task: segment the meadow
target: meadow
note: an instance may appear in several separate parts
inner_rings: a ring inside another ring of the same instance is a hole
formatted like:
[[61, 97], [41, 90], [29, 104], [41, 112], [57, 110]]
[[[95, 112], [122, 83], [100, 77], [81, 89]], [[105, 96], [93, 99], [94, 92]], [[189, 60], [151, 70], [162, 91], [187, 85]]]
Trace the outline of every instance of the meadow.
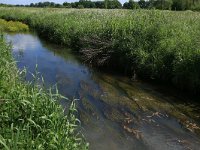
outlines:
[[59, 100], [64, 99], [69, 102], [69, 100], [59, 94], [56, 88], [52, 88], [48, 89], [44, 87], [44, 81], [39, 85], [39, 76], [37, 72], [37, 66], [36, 71], [33, 75], [33, 80], [30, 82], [24, 82], [25, 78], [26, 70], [17, 70], [16, 63], [12, 57], [11, 46], [6, 43], [2, 34], [1, 33], [0, 40], [0, 57], [1, 55], [0, 64], [0, 132], [0, 149], [4, 150], [31, 149], [51, 149], [49, 150], [58, 149], [65, 149], [69, 150], [74, 149], [88, 149], [88, 145], [87, 145], [78, 129], [79, 123], [75, 115], [76, 111], [74, 101], [71, 105], [66, 116], [64, 113], [64, 109], [58, 104]]
[[186, 11], [180, 12], [152, 10], [121, 10], [79, 9], [64, 9], [42, 8], [2, 8], [0, 10], [0, 18], [15, 21], [20, 21], [27, 24], [41, 36], [54, 43], [60, 44], [67, 47], [71, 47], [73, 51], [78, 52], [82, 57], [84, 61], [93, 66], [96, 66], [102, 68], [111, 68], [127, 75], [136, 76], [136, 75], [140, 78], [153, 80], [157, 82], [170, 84], [186, 92], [199, 95], [200, 91], [200, 44], [199, 40], [200, 34], [200, 16], [198, 12]]

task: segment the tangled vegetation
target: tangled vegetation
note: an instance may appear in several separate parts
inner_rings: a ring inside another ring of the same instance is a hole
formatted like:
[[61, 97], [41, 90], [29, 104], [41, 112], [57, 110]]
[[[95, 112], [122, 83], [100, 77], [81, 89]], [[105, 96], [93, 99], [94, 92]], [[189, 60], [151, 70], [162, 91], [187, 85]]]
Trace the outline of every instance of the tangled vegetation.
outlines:
[[32, 83], [23, 81], [23, 74], [25, 74], [26, 70], [19, 71], [16, 67], [15, 63], [12, 58], [11, 51], [10, 52], [11, 47], [6, 44], [3, 39], [3, 36], [1, 36], [0, 41], [0, 57], [1, 55], [0, 64], [0, 149], [7, 149], [5, 150], [14, 149], [51, 149], [49, 150], [58, 149], [68, 149], [66, 150], [75, 149], [87, 149], [87, 146], [83, 140], [81, 135], [77, 132], [76, 128], [77, 124], [77, 120], [74, 114], [75, 108], [73, 102], [67, 116], [64, 116], [63, 110], [59, 104], [57, 104], [57, 101], [64, 98], [57, 93], [53, 94], [52, 90], [47, 90], [36, 84], [35, 85], [37, 77], [33, 78], [35, 79]]
[[13, 32], [17, 32], [28, 31], [29, 29], [28, 25], [24, 24], [20, 22], [7, 21], [3, 19], [0, 19], [0, 31]]
[[57, 9], [13, 8], [0, 8], [0, 17], [9, 20], [21, 21], [28, 24], [32, 28], [36, 30], [40, 35], [52, 42], [68, 46], [83, 55], [84, 60], [94, 65], [116, 69], [119, 71], [129, 74], [136, 74], [140, 77], [170, 83], [183, 90], [196, 94], [200, 93], [200, 44], [198, 40], [200, 35], [200, 17], [199, 13], [186, 11], [184, 12], [159, 11], [155, 10], [137, 10], [133, 11], [127, 10], [93, 10]]

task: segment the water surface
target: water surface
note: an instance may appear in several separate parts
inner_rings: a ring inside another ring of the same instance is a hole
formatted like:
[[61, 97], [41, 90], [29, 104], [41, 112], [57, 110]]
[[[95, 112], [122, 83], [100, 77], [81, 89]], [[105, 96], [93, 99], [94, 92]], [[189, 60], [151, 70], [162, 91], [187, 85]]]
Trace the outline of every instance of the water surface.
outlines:
[[[200, 108], [198, 104], [188, 103], [190, 100], [173, 94], [169, 94], [168, 91], [164, 90], [160, 87], [151, 85], [140, 81], [132, 81], [128, 78], [95, 71], [82, 63], [75, 55], [70, 52], [70, 49], [66, 49], [43, 41], [35, 34], [27, 33], [29, 34], [16, 34], [12, 35], [8, 34], [6, 37], [7, 41], [12, 43], [13, 47], [13, 53], [14, 57], [17, 61], [18, 68], [22, 69], [26, 66], [28, 73], [26, 79], [30, 81], [32, 77], [31, 73], [35, 72], [36, 64], [38, 64], [37, 70], [44, 78], [47, 86], [58, 85], [59, 92], [70, 99], [78, 99], [77, 104], [78, 114], [81, 121], [82, 131], [90, 145], [91, 150], [147, 150], [185, 150], [198, 150], [200, 145], [200, 131], [199, 127], [200, 121]], [[60, 103], [65, 108], [68, 106], [70, 101], [65, 100]]]

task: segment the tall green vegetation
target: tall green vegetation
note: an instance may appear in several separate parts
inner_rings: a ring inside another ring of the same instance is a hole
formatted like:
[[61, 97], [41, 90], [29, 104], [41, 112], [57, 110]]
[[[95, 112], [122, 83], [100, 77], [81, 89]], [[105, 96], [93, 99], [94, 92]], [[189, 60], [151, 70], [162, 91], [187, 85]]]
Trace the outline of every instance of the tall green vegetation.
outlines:
[[87, 149], [87, 146], [82, 139], [81, 135], [77, 131], [77, 120], [74, 115], [75, 107], [73, 103], [72, 104], [69, 111], [67, 116], [64, 115], [63, 110], [59, 104], [57, 104], [57, 101], [64, 98], [56, 92], [57, 93], [53, 94], [52, 90], [46, 90], [40, 86], [36, 84], [37, 80], [36, 75], [32, 83], [23, 82], [23, 76], [26, 70], [19, 71], [16, 67], [15, 63], [12, 58], [11, 51], [11, 47], [6, 44], [3, 39], [3, 36], [1, 36], [0, 41], [0, 57], [1, 55], [0, 64], [0, 149], [4, 150], [4, 149], [8, 150], [11, 149], [15, 150], [20, 149], [62, 149], [60, 150], [68, 149]]
[[29, 27], [27, 25], [20, 22], [7, 21], [2, 19], [0, 19], [0, 33], [1, 31], [12, 32], [20, 32], [24, 31], [22, 32], [29, 31]]
[[200, 90], [200, 44], [198, 40], [200, 36], [200, 17], [199, 13], [191, 12], [177, 12], [150, 10], [137, 10], [133, 11], [123, 10], [98, 10], [50, 9], [27, 9], [17, 8], [13, 9], [5, 8], [0, 8], [0, 17], [9, 20], [15, 20], [22, 21], [28, 24], [38, 32], [42, 36], [53, 42], [68, 46], [82, 54], [84, 60], [94, 66], [106, 67], [116, 69], [119, 71], [129, 74], [138, 74], [140, 77], [170, 83], [180, 89], [199, 94]]

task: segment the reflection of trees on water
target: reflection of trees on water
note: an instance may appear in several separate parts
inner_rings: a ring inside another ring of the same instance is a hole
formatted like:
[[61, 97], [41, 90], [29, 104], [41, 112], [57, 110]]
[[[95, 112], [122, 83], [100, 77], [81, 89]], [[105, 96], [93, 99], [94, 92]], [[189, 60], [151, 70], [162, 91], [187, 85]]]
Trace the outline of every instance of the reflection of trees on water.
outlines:
[[63, 46], [61, 46], [54, 44], [48, 43], [48, 41], [44, 41], [46, 40], [41, 38], [40, 39], [42, 46], [52, 52], [53, 52], [54, 56], [58, 56], [65, 59], [65, 60], [69, 61], [69, 60], [73, 62], [74, 63], [79, 64], [80, 62], [78, 56], [73, 55], [70, 48], [67, 48]]

